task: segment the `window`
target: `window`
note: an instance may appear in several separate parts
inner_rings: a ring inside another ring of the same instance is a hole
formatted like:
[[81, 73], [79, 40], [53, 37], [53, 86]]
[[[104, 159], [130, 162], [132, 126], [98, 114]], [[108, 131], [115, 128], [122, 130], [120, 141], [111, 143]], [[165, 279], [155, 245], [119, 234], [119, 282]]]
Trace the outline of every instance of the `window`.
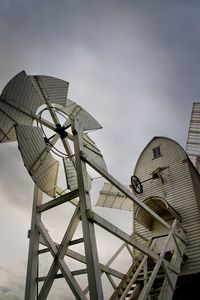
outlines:
[[161, 153], [160, 146], [158, 146], [152, 149], [153, 153], [153, 159], [157, 158], [161, 156]]

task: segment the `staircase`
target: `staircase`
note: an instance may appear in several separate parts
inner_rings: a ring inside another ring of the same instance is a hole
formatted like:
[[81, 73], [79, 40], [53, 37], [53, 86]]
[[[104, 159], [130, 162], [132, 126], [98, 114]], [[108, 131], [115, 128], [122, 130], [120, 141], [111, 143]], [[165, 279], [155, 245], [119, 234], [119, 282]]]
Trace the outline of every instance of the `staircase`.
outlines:
[[[178, 277], [179, 275], [186, 243], [184, 231], [179, 229], [177, 233], [176, 229], [176, 220], [170, 232], [166, 237], [166, 241], [162, 251], [160, 252], [156, 261], [149, 256], [142, 254], [137, 259], [132, 265], [127, 272], [124, 278], [119, 284], [111, 296], [109, 300], [127, 300], [125, 299], [134, 300], [136, 299], [141, 300], [170, 300], [172, 299]], [[167, 246], [172, 238], [174, 241], [174, 248], [170, 251], [167, 250]], [[156, 239], [154, 239], [149, 246], [150, 249], [153, 249], [156, 243]]]

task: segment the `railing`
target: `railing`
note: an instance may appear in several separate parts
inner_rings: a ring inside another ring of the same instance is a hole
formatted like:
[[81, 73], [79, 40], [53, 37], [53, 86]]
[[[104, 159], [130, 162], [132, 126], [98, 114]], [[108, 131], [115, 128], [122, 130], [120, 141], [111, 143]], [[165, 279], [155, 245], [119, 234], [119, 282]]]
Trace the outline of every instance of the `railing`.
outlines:
[[[151, 257], [147, 254], [140, 252], [140, 254], [137, 258], [133, 260], [133, 264], [129, 269], [124, 279], [120, 283], [117, 288], [115, 284], [111, 283], [114, 289], [115, 290], [109, 300], [118, 299], [122, 300], [129, 299], [133, 299], [144, 300], [148, 299], [155, 281], [158, 277], [162, 277], [161, 286], [157, 290], [158, 295], [159, 299], [171, 299], [174, 292], [175, 287], [178, 276], [180, 272], [180, 268], [183, 257], [185, 247], [186, 243], [184, 230], [181, 227], [176, 219], [175, 219], [168, 234], [160, 236], [155, 237], [148, 240], [140, 234], [138, 236], [146, 241], [147, 241], [146, 245], [150, 250], [155, 251], [156, 244], [157, 240], [161, 237], [166, 237], [163, 247], [156, 259]], [[127, 246], [125, 242], [110, 260], [107, 264], [110, 265], [124, 248]], [[171, 242], [173, 242], [172, 254], [169, 262], [166, 258], [166, 254], [168, 253], [168, 247]], [[149, 258], [153, 263], [153, 268], [149, 266]], [[165, 298], [166, 294], [168, 298]]]

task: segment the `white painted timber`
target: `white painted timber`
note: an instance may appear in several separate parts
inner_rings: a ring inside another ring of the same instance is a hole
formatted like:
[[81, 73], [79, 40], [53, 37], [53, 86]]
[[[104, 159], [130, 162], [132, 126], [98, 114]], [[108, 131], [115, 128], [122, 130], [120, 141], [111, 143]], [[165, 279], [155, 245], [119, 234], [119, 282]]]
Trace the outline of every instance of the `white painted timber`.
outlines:
[[28, 125], [32, 125], [34, 119], [34, 115], [38, 107], [42, 105], [42, 99], [32, 84], [30, 80], [23, 70], [10, 80], [3, 90], [0, 97], [0, 142], [5, 142], [12, 141], [16, 140], [14, 125], [17, 124]]
[[[101, 191], [100, 192], [96, 205], [97, 206], [103, 207], [114, 208], [125, 210], [133, 210], [133, 202], [129, 199], [120, 191], [114, 186], [110, 183], [109, 182], [105, 182]], [[126, 188], [132, 191], [129, 187]]]
[[69, 83], [63, 80], [54, 77], [43, 75], [35, 75], [33, 76], [29, 76], [30, 79], [35, 88], [38, 92], [38, 93], [43, 100], [45, 104], [46, 100], [50, 102], [50, 103], [59, 104], [62, 106], [65, 106], [67, 102], [67, 98]]
[[[182, 220], [181, 224], [186, 231], [186, 237], [188, 242], [185, 253], [188, 257], [188, 259], [181, 268], [181, 275], [191, 274], [196, 272], [200, 272], [200, 214], [199, 207], [200, 177], [196, 170], [192, 164], [183, 148], [176, 142], [168, 138], [162, 137], [155, 137], [150, 141], [141, 154], [137, 162], [134, 173], [142, 181], [150, 177], [153, 172], [160, 167], [160, 179], [151, 180], [143, 183], [144, 190], [142, 194], [136, 196], [144, 202], [151, 197], [157, 199], [157, 197], [166, 201], [180, 216]], [[156, 228], [156, 224], [149, 230], [137, 222], [137, 221], [134, 217], [134, 226], [135, 230], [146, 237], [150, 237], [155, 234], [154, 228]], [[155, 159], [153, 157], [153, 153], [152, 149], [160, 145], [161, 156]], [[174, 217], [172, 213], [163, 217], [167, 222], [167, 218]], [[137, 207], [135, 204], [135, 211], [137, 211]]]
[[[64, 157], [63, 160], [64, 167], [65, 171], [65, 173], [67, 184], [67, 188], [72, 191], [78, 189], [78, 184], [77, 173], [75, 168], [73, 162], [66, 157]], [[90, 190], [92, 185], [92, 180], [89, 174], [88, 175], [88, 184]]]
[[43, 138], [42, 128], [18, 125], [16, 128], [16, 133], [20, 151], [25, 165], [27, 169], [33, 180], [40, 189], [48, 195], [52, 197], [56, 197], [56, 188], [57, 178], [59, 163], [58, 161], [54, 159], [47, 149], [47, 146]]
[[101, 169], [106, 170], [107, 170], [107, 167], [104, 159], [103, 156], [98, 148], [94, 142], [88, 135], [89, 134], [83, 133], [83, 147], [84, 151], [91, 159], [95, 160], [96, 163]]
[[66, 107], [63, 108], [63, 110], [69, 117], [72, 121], [75, 118], [79, 120], [81, 123], [84, 131], [87, 130], [94, 130], [103, 128], [101, 126], [93, 116], [92, 116], [85, 110], [80, 106], [71, 100], [69, 99], [67, 99], [67, 103]]
[[67, 188], [72, 191], [73, 190], [77, 189], [78, 187], [77, 173], [73, 163], [71, 160], [65, 157], [63, 159], [63, 163], [64, 165], [66, 178], [67, 184]]
[[12, 141], [16, 140], [14, 125], [17, 124], [23, 125], [27, 125], [31, 126], [34, 120], [37, 120], [36, 112], [41, 105], [48, 103], [53, 104], [58, 104], [62, 106], [66, 106], [68, 89], [69, 83], [60, 79], [48, 76], [39, 75], [33, 76], [29, 76], [28, 77], [24, 70], [12, 78], [7, 84], [3, 90], [0, 97], [0, 142], [5, 142]]
[[186, 151], [193, 164], [195, 165], [200, 173], [200, 102], [194, 102], [193, 105], [191, 115], [189, 128], [186, 146]]

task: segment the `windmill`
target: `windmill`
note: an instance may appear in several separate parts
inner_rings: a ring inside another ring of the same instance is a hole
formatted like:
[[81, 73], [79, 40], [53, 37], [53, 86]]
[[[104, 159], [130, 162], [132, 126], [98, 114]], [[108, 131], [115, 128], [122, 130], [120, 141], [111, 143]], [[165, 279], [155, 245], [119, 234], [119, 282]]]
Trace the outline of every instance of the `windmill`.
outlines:
[[[91, 130], [96, 130], [101, 128], [100, 124], [83, 108], [67, 98], [68, 82], [53, 77], [40, 75], [29, 76], [23, 71], [11, 79], [3, 90], [0, 99], [0, 141], [3, 143], [17, 140], [23, 161], [28, 172], [35, 183], [31, 225], [29, 233], [29, 248], [25, 296], [25, 300], [47, 299], [49, 293], [55, 280], [63, 277], [76, 299], [105, 299], [101, 275], [105, 274], [112, 288], [112, 292], [108, 299], [153, 299], [153, 293], [156, 282], [162, 272], [162, 285], [160, 289], [167, 298], [160, 299], [171, 299], [179, 272], [185, 247], [185, 233], [181, 225], [179, 215], [164, 201], [160, 201], [160, 209], [155, 209], [155, 203], [151, 201], [147, 203], [135, 195], [131, 187], [126, 187], [119, 182], [108, 172], [102, 153], [87, 133]], [[164, 228], [166, 238], [162, 248], [158, 252], [158, 236], [152, 238], [135, 231], [131, 236], [100, 216], [92, 209], [91, 200], [91, 177], [88, 171], [88, 166], [105, 179], [106, 183], [98, 201], [107, 202], [128, 207], [136, 207], [139, 222], [142, 222], [144, 216], [147, 222], [155, 223]], [[56, 243], [50, 234], [43, 218], [44, 213], [54, 209], [63, 204], [71, 205], [75, 208], [60, 244]], [[106, 264], [99, 261], [99, 257], [94, 226], [98, 226], [119, 239], [123, 243]], [[131, 259], [131, 263], [126, 273], [122, 272], [111, 265], [124, 249], [127, 249]], [[53, 262], [49, 264], [47, 274], [41, 278], [38, 272], [40, 261], [46, 252], [51, 254]], [[69, 257], [86, 266], [73, 272], [64, 257]], [[88, 288], [83, 289], [76, 278], [82, 275], [87, 275]], [[160, 210], [165, 212], [167, 208], [174, 217], [172, 224], [165, 218], [165, 214], [160, 216]], [[84, 254], [73, 251], [70, 246], [84, 244]], [[79, 223], [82, 227], [82, 238], [74, 238]], [[62, 169], [66, 180], [59, 185], [59, 173]], [[175, 250], [170, 260], [167, 256], [171, 244]], [[155, 180], [162, 182], [162, 176], [156, 176], [152, 174]], [[44, 199], [44, 195], [48, 195], [49, 199]], [[38, 283], [42, 284], [39, 289]]]
[[[83, 109], [71, 100], [67, 99], [68, 83], [59, 79], [54, 78], [47, 76], [29, 76], [23, 71], [10, 80], [2, 92], [1, 97], [1, 142], [6, 142], [13, 141], [17, 138], [20, 151], [25, 165], [30, 175], [35, 183], [35, 190], [33, 208], [33, 215], [30, 233], [30, 242], [28, 268], [27, 272], [26, 299], [35, 299], [36, 285], [39, 244], [39, 237], [44, 234], [43, 238], [54, 257], [59, 254], [59, 258], [63, 257], [70, 241], [69, 236], [75, 231], [81, 216], [85, 238], [83, 242], [87, 243], [86, 252], [86, 256], [88, 256], [88, 266], [92, 269], [90, 278], [94, 292], [92, 290], [91, 294], [101, 293], [101, 286], [98, 279], [98, 272], [96, 270], [98, 263], [95, 246], [93, 225], [88, 222], [80, 212], [90, 208], [90, 203], [86, 203], [88, 200], [89, 183], [86, 171], [76, 156], [75, 149], [73, 153], [67, 138], [72, 140], [72, 129], [74, 132], [74, 145], [78, 154], [82, 150], [93, 158], [102, 168], [106, 168], [103, 158], [99, 150], [93, 141], [89, 138], [85, 132], [87, 130], [92, 130], [101, 128], [98, 122], [89, 114]], [[41, 213], [67, 201], [71, 202], [77, 207], [65, 237], [59, 249], [52, 243], [41, 221]], [[57, 183], [59, 168], [59, 161], [52, 156], [51, 151], [61, 156], [65, 169], [68, 193], [63, 195], [65, 189], [60, 188]], [[65, 264], [61, 268], [68, 283], [73, 290], [75, 296], [82, 298], [80, 289], [75, 280], [68, 275], [69, 270]], [[82, 195], [84, 199], [80, 206], [75, 199], [79, 194], [78, 187], [78, 179], [76, 168], [80, 168], [82, 175], [80, 182], [84, 191]], [[51, 286], [49, 276], [44, 283], [48, 282], [48, 288], [44, 287], [40, 292], [40, 298], [47, 294]], [[42, 204], [42, 192], [55, 199], [47, 203]], [[56, 147], [56, 143], [60, 138], [64, 150], [62, 152]], [[44, 128], [47, 128], [50, 135], [53, 131], [53, 136], [48, 138]], [[64, 125], [60, 125], [60, 115], [64, 121]], [[79, 122], [82, 127], [82, 133], [79, 132]], [[43, 105], [42, 109], [37, 114], [37, 109]], [[43, 118], [43, 115], [48, 112], [47, 119]], [[49, 274], [57, 273], [56, 268]], [[35, 121], [37, 126], [32, 126]], [[51, 122], [47, 120], [51, 117]], [[79, 140], [81, 134], [81, 143]]]
[[[153, 276], [151, 261], [147, 258], [146, 266], [143, 266], [143, 280], [140, 273], [135, 277], [133, 282], [138, 286], [138, 292], [134, 299], [146, 299], [148, 293], [149, 299], [171, 299], [175, 300], [184, 299], [195, 299], [198, 288], [200, 265], [200, 180], [199, 170], [200, 144], [200, 103], [193, 103], [190, 123], [187, 140], [186, 151], [175, 141], [169, 138], [160, 136], [152, 139], [143, 150], [138, 159], [131, 180], [131, 187], [135, 195], [144, 203], [173, 227], [172, 222], [177, 222], [178, 228], [177, 232], [182, 232], [182, 243], [174, 237], [166, 248], [165, 256], [169, 261], [174, 263], [179, 270], [174, 275], [163, 271], [161, 266], [156, 276]], [[163, 251], [163, 246], [171, 232], [167, 231], [142, 209], [135, 204], [132, 206], [129, 200], [123, 197], [121, 193], [109, 183], [105, 183], [101, 192], [97, 204], [98, 206], [121, 209], [133, 210], [133, 236], [135, 240], [142, 242], [142, 239], [147, 241], [154, 240], [155, 246], [160, 256]], [[129, 291], [129, 285], [122, 281], [116, 290], [115, 295], [117, 300], [122, 286]], [[133, 251], [136, 260], [141, 254], [134, 250]], [[127, 278], [133, 276], [131, 268], [127, 274]], [[166, 275], [168, 278], [168, 289], [166, 285]], [[138, 269], [133, 270], [137, 273]]]

